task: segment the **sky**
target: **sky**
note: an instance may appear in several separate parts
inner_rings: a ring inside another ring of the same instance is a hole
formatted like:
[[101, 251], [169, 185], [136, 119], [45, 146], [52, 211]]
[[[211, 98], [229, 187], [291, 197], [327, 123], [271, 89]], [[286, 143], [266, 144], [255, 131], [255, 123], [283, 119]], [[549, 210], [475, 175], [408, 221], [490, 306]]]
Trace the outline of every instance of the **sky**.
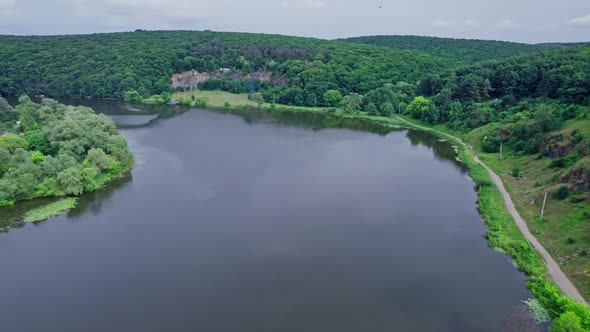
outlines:
[[89, 0], [0, 0], [0, 34], [35, 35], [70, 34], [140, 30], [203, 30], [271, 33], [322, 38], [328, 39], [377, 34], [396, 35], [412, 35], [503, 40], [528, 43], [590, 41], [590, 0], [360, 0]]

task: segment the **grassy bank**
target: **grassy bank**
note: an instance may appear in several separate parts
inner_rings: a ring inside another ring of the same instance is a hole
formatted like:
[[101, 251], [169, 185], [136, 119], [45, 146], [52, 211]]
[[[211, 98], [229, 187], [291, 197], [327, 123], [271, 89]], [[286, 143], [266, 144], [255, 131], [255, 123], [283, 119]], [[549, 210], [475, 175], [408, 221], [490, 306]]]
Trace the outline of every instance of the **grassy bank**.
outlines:
[[[17, 201], [0, 208], [0, 232], [7, 232], [9, 229], [22, 226], [27, 222], [33, 222], [43, 220], [61, 214], [74, 207], [78, 198], [65, 198], [66, 194], [57, 187], [55, 189], [47, 192], [37, 191], [32, 200]], [[119, 164], [118, 167], [107, 172], [100, 173], [93, 178], [86, 180], [84, 193], [94, 192], [105, 187], [111, 182], [124, 178], [130, 174], [133, 164], [133, 157], [129, 156], [128, 161], [123, 164]], [[76, 199], [76, 202], [69, 208], [60, 212], [60, 207], [64, 207], [72, 203], [72, 199]], [[39, 207], [39, 205], [46, 201], [50, 201], [58, 198], [59, 200]], [[52, 215], [52, 211], [57, 213]]]
[[[257, 109], [258, 107], [257, 103], [249, 99], [247, 94], [235, 94], [223, 91], [210, 91], [193, 89], [186, 91], [179, 91], [174, 93], [171, 98], [172, 102], [186, 105], [206, 107], [216, 109]], [[326, 109], [319, 107], [307, 107], [276, 104], [264, 103], [260, 105], [260, 110], [270, 110], [279, 109], [284, 110], [317, 111], [323, 111]], [[144, 100], [144, 103], [149, 103], [153, 101], [153, 99]]]
[[36, 222], [48, 219], [52, 217], [60, 215], [68, 211], [76, 206], [79, 198], [72, 197], [68, 197], [32, 210], [26, 213], [24, 220], [26, 222]]

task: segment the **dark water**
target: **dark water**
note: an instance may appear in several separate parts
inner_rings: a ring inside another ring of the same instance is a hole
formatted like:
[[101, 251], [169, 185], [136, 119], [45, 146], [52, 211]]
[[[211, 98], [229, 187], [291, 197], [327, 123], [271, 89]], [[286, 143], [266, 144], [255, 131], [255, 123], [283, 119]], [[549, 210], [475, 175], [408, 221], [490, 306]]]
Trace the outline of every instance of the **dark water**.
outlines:
[[105, 190], [82, 197], [80, 206], [65, 216], [0, 234], [0, 331], [45, 331], [421, 331], [497, 331], [509, 311], [529, 296], [522, 277], [505, 255], [489, 249], [483, 236], [485, 229], [477, 213], [475, 190], [464, 169], [454, 161], [453, 148], [431, 136], [413, 131], [392, 131], [362, 123], [355, 126], [372, 132], [321, 128], [353, 125], [309, 114], [282, 114], [277, 120], [258, 113], [241, 116], [198, 110], [170, 117], [180, 111], [167, 109], [159, 119], [150, 114], [158, 110], [125, 110], [115, 102], [104, 102], [95, 108], [116, 116], [137, 160], [132, 176]]

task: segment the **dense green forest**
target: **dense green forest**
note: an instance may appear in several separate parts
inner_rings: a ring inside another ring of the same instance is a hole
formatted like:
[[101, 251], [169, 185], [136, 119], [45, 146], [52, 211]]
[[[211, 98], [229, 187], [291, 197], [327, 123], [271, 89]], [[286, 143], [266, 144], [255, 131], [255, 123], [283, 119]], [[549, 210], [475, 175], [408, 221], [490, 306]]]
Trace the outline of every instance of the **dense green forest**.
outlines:
[[340, 39], [343, 41], [353, 43], [360, 43], [406, 50], [415, 50], [465, 63], [471, 63], [479, 61], [498, 59], [514, 56], [526, 53], [537, 52], [552, 48], [562, 47], [568, 44], [542, 44], [536, 45], [499, 41], [445, 38], [433, 37], [411, 36], [381, 36], [369, 36]]
[[137, 91], [139, 95], [145, 97], [170, 91], [170, 80], [172, 74], [193, 69], [200, 71], [216, 71], [223, 67], [245, 74], [255, 71], [266, 70], [285, 80], [287, 84], [273, 89], [276, 98], [287, 104], [321, 105], [323, 94], [330, 89], [339, 90], [342, 94], [367, 92], [389, 82], [407, 81], [412, 83], [436, 73], [441, 73], [458, 65], [454, 61], [420, 52], [400, 50], [316, 39], [258, 34], [176, 31], [139, 31], [126, 33], [56, 36], [0, 36], [0, 94], [7, 95], [27, 94], [32, 95], [42, 94], [52, 97], [62, 97], [123, 98], [127, 91]]
[[49, 196], [79, 195], [87, 191], [93, 191], [112, 179], [119, 177], [131, 167], [131, 156], [127, 149], [127, 141], [118, 132], [113, 121], [105, 115], [97, 115], [90, 108], [66, 106], [46, 97], [40, 104], [32, 102], [26, 95], [19, 98], [19, 104], [15, 107], [10, 106], [5, 99], [0, 98], [0, 206], [11, 205], [16, 201]]

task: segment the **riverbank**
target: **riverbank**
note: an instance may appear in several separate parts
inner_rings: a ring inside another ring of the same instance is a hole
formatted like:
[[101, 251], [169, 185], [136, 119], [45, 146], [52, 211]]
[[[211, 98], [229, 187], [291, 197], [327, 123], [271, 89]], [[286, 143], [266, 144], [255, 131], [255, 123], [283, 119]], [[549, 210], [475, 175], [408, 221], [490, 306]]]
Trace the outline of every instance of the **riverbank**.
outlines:
[[[75, 207], [79, 197], [68, 197], [61, 193], [57, 193], [53, 195], [36, 196], [29, 200], [24, 200], [13, 202], [4, 206], [0, 207], [0, 213], [2, 216], [0, 219], [0, 232], [7, 232], [12, 228], [17, 228], [23, 226], [28, 222], [35, 222], [40, 221], [63, 214]], [[116, 174], [106, 173], [98, 174], [93, 180], [92, 185], [88, 187], [80, 197], [86, 194], [94, 192], [105, 188], [111, 183], [130, 176], [133, 165], [133, 160], [131, 155], [129, 161], [126, 165], [121, 165], [121, 169]], [[68, 205], [68, 209], [63, 207]]]

